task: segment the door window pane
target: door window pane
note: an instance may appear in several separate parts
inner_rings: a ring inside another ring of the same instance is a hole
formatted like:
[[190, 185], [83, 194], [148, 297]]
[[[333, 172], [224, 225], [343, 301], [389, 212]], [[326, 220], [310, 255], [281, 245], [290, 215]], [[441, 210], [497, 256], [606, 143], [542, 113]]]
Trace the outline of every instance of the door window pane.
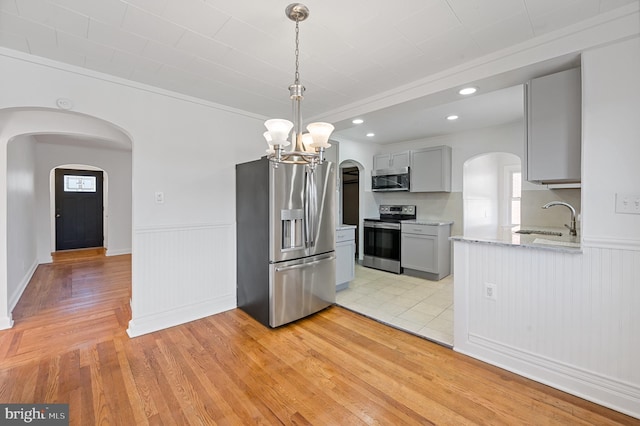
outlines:
[[64, 178], [64, 192], [96, 192], [96, 176], [87, 176], [65, 175]]

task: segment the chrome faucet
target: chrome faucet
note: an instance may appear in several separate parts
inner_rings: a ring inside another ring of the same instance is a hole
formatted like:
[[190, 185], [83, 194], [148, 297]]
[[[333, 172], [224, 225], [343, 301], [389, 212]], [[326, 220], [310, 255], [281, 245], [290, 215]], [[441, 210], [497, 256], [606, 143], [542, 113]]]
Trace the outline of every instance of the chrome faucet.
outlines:
[[568, 228], [571, 236], [577, 236], [576, 223], [576, 212], [573, 206], [565, 202], [557, 201], [552, 201], [542, 206], [543, 209], [547, 209], [553, 206], [561, 205], [566, 207], [570, 209], [571, 213], [571, 220], [570, 225], [565, 224], [564, 226]]

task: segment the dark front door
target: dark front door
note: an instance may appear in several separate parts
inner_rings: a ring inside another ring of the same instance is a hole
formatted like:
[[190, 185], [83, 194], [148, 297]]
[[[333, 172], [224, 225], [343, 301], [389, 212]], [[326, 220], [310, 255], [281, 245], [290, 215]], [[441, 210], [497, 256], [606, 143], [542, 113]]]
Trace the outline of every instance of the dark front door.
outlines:
[[55, 175], [56, 221], [56, 250], [63, 250], [103, 246], [103, 173], [99, 171], [56, 169]]

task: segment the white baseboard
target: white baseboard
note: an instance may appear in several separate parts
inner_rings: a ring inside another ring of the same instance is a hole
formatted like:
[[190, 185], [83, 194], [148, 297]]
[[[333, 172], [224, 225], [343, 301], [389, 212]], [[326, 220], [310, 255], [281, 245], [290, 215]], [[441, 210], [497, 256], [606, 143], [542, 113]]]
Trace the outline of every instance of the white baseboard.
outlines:
[[13, 293], [9, 295], [8, 304], [8, 312], [12, 312], [19, 300], [31, 279], [39, 263], [35, 260], [30, 266], [26, 273], [23, 277], [19, 285]]
[[120, 255], [131, 254], [132, 252], [131, 248], [126, 248], [124, 249], [107, 249], [106, 252], [106, 256], [115, 256]]
[[130, 337], [135, 337], [160, 330], [189, 322], [236, 308], [237, 304], [235, 294], [223, 297], [205, 301], [176, 309], [166, 312], [161, 312], [143, 317], [131, 319], [127, 332]]
[[12, 328], [14, 323], [10, 313], [8, 316], [4, 317], [0, 317], [0, 330], [8, 329]]
[[453, 347], [456, 351], [536, 381], [637, 418], [640, 418], [640, 388], [628, 383], [581, 369], [546, 358], [478, 336], [470, 335], [464, 344]]

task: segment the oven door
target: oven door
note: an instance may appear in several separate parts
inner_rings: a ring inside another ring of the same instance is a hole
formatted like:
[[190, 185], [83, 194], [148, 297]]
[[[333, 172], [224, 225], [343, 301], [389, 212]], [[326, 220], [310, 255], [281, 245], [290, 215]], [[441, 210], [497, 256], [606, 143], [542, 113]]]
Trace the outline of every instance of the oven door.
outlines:
[[364, 255], [397, 261], [400, 261], [400, 224], [396, 223], [372, 222], [364, 221]]

